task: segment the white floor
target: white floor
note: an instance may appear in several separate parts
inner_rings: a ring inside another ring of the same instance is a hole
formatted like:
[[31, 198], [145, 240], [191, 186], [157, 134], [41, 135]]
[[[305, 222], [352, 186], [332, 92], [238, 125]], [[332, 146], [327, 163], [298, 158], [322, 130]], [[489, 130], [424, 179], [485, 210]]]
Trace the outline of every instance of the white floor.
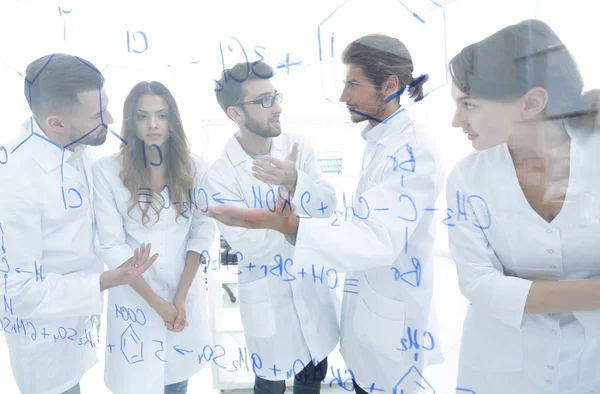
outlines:
[[[422, 391], [422, 394], [454, 394], [460, 338], [463, 320], [467, 304], [467, 300], [459, 293], [454, 263], [447, 257], [439, 256], [435, 260], [435, 284], [434, 288], [435, 304], [440, 328], [437, 343], [441, 348], [445, 358], [444, 364], [431, 367], [424, 371], [424, 377], [434, 390]], [[1, 394], [15, 394], [19, 393], [12, 377], [4, 336], [0, 335], [0, 389]], [[103, 384], [103, 352], [99, 352], [100, 363], [86, 374], [81, 383], [83, 394], [110, 394]], [[190, 379], [188, 393], [218, 393], [221, 391], [212, 389], [212, 372], [210, 367], [205, 367], [202, 371]], [[324, 386], [323, 393], [344, 393], [348, 392], [334, 383], [333, 388], [329, 388], [329, 382], [333, 379], [328, 374]], [[251, 393], [253, 390], [234, 390], [226, 392], [245, 393]]]

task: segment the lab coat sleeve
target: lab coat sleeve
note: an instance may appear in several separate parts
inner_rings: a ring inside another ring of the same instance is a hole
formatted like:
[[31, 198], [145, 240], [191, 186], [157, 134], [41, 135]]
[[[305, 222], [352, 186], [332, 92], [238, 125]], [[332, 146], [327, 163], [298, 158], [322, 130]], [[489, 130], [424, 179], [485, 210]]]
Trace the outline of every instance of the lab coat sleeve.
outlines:
[[[202, 254], [201, 252], [210, 250], [216, 234], [216, 225], [214, 220], [202, 214], [209, 207], [205, 206], [204, 201], [199, 201], [199, 209], [194, 210], [191, 227], [188, 238], [186, 251], [193, 251]], [[196, 168], [194, 185], [202, 192], [206, 192], [203, 186], [205, 186], [205, 178], [208, 166], [205, 161], [198, 157], [193, 156]], [[205, 197], [208, 201], [209, 196], [207, 192]], [[202, 195], [202, 193], [197, 194]]]
[[464, 213], [456, 218], [448, 229], [449, 245], [450, 251], [456, 264], [460, 289], [463, 295], [469, 300], [473, 307], [481, 310], [505, 324], [517, 329], [521, 329], [524, 321], [524, 312], [526, 302], [532, 282], [521, 278], [505, 276], [502, 266], [492, 247], [487, 240], [484, 229], [494, 225], [493, 220], [486, 203], [482, 203], [482, 199], [478, 196], [471, 198], [465, 195], [464, 184], [458, 177], [456, 168], [448, 179], [446, 190], [446, 195], [448, 207], [457, 207], [457, 200], [464, 201]]
[[299, 215], [307, 217], [324, 218], [330, 217], [334, 213], [337, 203], [336, 192], [332, 185], [324, 180], [319, 167], [314, 150], [306, 138], [302, 137], [299, 149], [299, 154], [302, 155], [302, 168], [297, 170], [297, 177], [296, 190], [292, 202], [296, 206], [296, 210]]
[[134, 255], [134, 249], [126, 243], [126, 235], [124, 227], [123, 218], [117, 207], [112, 189], [109, 182], [109, 170], [110, 162], [106, 159], [100, 159], [93, 165], [94, 193], [94, 209], [96, 221], [96, 230], [98, 241], [96, 252], [100, 259], [111, 269], [115, 269]]
[[[274, 266], [273, 253], [273, 246], [282, 242], [284, 236], [278, 232], [273, 230], [259, 229], [249, 229], [227, 226], [217, 221], [217, 225], [221, 233], [234, 252], [240, 252], [244, 256], [252, 256], [253, 261], [273, 261]], [[245, 201], [241, 191], [238, 186], [235, 176], [227, 166], [222, 164], [223, 162], [217, 161], [209, 170], [205, 179], [205, 189], [210, 197], [217, 193], [219, 198], [238, 201], [226, 201], [227, 204], [244, 208], [249, 208]], [[212, 206], [217, 204], [211, 201]]]
[[[0, 235], [3, 249], [0, 249], [0, 266], [6, 281], [5, 287], [2, 292], [12, 301], [12, 313], [22, 319], [41, 318], [57, 318], [102, 314], [103, 301], [99, 278], [101, 273], [90, 274], [74, 273], [64, 275], [44, 271], [42, 231], [42, 215], [36, 201], [43, 197], [43, 193], [39, 194], [33, 185], [27, 184], [16, 176], [11, 176], [9, 180], [0, 176], [0, 184], [9, 186], [0, 193]], [[5, 309], [1, 307], [0, 314], [3, 314]]]
[[[368, 187], [353, 207], [351, 201], [347, 202], [344, 214], [334, 220], [310, 219], [301, 219], [295, 245], [294, 262], [298, 264], [310, 264], [315, 261], [326, 261], [327, 267], [344, 272], [391, 265], [410, 243], [411, 236], [422, 220], [432, 220], [433, 212], [424, 210], [433, 207], [439, 194], [443, 171], [432, 150], [416, 146], [411, 150], [416, 164], [414, 172], [403, 169], [393, 164], [391, 158], [383, 173], [381, 181]], [[408, 154], [403, 145], [396, 154], [400, 161]], [[352, 218], [351, 222], [342, 220], [345, 215]]]

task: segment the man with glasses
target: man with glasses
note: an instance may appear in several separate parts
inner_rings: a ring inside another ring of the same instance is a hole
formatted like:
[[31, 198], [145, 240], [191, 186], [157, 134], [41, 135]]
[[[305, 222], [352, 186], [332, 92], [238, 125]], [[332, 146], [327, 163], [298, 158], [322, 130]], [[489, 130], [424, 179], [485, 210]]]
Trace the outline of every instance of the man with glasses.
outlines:
[[[255, 378], [254, 393], [284, 393], [286, 376], [294, 376], [294, 393], [318, 393], [327, 371], [327, 357], [337, 344], [339, 337], [339, 328], [333, 299], [334, 295], [328, 284], [326, 261], [313, 261], [313, 271], [300, 270], [293, 266], [293, 247], [282, 234], [272, 230], [250, 230], [218, 224], [224, 238], [238, 255], [240, 311], [247, 345], [253, 356]], [[262, 62], [252, 64], [241, 63], [223, 72], [222, 78], [217, 82], [216, 97], [227, 116], [240, 128], [229, 140], [222, 154], [211, 167], [206, 178], [206, 188], [210, 195], [217, 195], [228, 202], [246, 208], [263, 207], [275, 210], [276, 197], [285, 196], [290, 203], [303, 207], [303, 214], [314, 217], [328, 217], [332, 215], [337, 203], [335, 189], [322, 179], [313, 149], [302, 135], [281, 134], [280, 120], [282, 95], [275, 89], [270, 79], [273, 75], [273, 68]]]

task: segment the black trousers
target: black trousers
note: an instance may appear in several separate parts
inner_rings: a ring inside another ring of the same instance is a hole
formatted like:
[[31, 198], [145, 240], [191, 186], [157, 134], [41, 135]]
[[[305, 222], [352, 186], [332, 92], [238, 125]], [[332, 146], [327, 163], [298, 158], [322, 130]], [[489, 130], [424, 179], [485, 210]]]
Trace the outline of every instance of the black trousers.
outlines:
[[353, 383], [355, 391], [356, 394], [369, 394], [368, 392], [364, 390], [356, 384], [356, 383], [353, 379]]
[[[321, 387], [321, 383], [324, 379], [326, 375], [328, 367], [327, 358], [326, 358], [315, 366], [312, 361], [301, 371], [295, 375], [293, 387], [293, 394], [316, 394], [320, 393]], [[283, 394], [286, 389], [285, 380], [277, 381], [270, 381], [255, 376], [254, 394]]]

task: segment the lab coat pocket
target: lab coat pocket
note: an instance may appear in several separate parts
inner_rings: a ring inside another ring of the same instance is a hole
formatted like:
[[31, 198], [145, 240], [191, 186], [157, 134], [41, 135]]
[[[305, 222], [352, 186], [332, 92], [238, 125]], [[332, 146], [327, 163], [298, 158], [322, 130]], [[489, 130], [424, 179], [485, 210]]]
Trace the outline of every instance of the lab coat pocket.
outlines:
[[275, 333], [275, 319], [272, 304], [270, 297], [268, 278], [266, 277], [252, 282], [239, 284], [240, 290], [240, 312], [245, 334], [250, 336], [267, 338], [272, 337]]
[[500, 322], [482, 311], [478, 311], [469, 306], [465, 320], [463, 331], [460, 359], [460, 364], [463, 364], [476, 371], [487, 372], [504, 372], [521, 371], [523, 367], [523, 332]]
[[585, 347], [581, 356], [581, 366], [579, 376], [579, 381], [584, 385], [591, 390], [596, 390], [593, 392], [600, 392], [600, 376], [598, 373], [598, 363], [600, 352], [600, 315], [598, 311], [578, 311], [573, 313], [578, 321], [583, 327], [585, 334]]
[[353, 327], [356, 335], [365, 346], [373, 349], [389, 358], [398, 360], [404, 358], [404, 353], [398, 350], [402, 338], [405, 331], [405, 305], [403, 301], [395, 300], [385, 297], [374, 290], [369, 284], [365, 275], [362, 280], [359, 291], [353, 323]]

